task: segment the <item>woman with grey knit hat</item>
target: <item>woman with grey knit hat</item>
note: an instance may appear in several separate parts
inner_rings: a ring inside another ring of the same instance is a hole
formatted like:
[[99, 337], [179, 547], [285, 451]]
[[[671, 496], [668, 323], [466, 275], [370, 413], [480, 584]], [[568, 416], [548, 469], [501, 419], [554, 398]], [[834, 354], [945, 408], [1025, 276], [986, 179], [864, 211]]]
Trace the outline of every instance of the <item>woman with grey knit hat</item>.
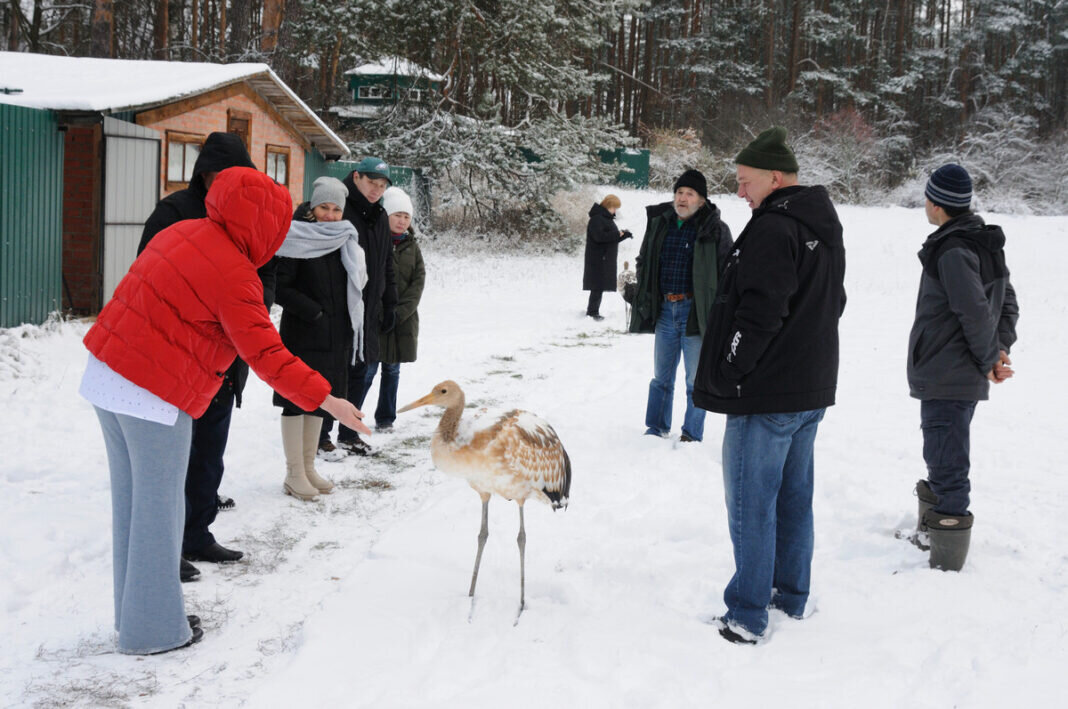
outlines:
[[[353, 225], [342, 218], [347, 190], [342, 182], [332, 177], [320, 177], [315, 181], [311, 200], [298, 208], [285, 241], [278, 252], [276, 301], [283, 309], [280, 327], [281, 341], [305, 362], [328, 380], [333, 394], [343, 398], [346, 392], [349, 366], [363, 355], [363, 289], [368, 279], [365, 255]], [[308, 413], [276, 393], [273, 404], [282, 407], [281, 425], [286, 464], [285, 493], [307, 502], [332, 491], [334, 484], [319, 475], [314, 466], [322, 423], [323, 412]]]

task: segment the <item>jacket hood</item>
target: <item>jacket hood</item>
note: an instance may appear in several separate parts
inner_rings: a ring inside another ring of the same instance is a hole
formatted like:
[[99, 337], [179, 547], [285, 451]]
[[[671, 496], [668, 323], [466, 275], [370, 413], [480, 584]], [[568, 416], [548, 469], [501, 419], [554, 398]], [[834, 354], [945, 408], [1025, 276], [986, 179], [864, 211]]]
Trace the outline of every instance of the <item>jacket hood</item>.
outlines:
[[194, 165], [193, 172], [194, 178], [205, 172], [218, 172], [233, 167], [240, 167], [255, 168], [242, 139], [237, 134], [218, 132], [213, 132], [206, 139]]
[[979, 247], [991, 252], [997, 252], [1004, 248], [1006, 241], [1002, 228], [995, 225], [986, 225], [984, 220], [978, 215], [973, 213], [967, 213], [951, 219], [928, 237], [924, 244], [923, 249], [929, 251], [950, 236], [967, 240]]
[[246, 255], [256, 268], [263, 266], [277, 251], [285, 239], [291, 224], [292, 200], [288, 190], [257, 170], [244, 167], [233, 167], [221, 171], [213, 183], [205, 201], [208, 219], [222, 227], [239, 250]]
[[615, 216], [606, 207], [596, 202], [590, 209], [588, 213], [588, 217], [601, 216], [611, 219], [615, 219]]
[[762, 205], [752, 212], [754, 219], [764, 214], [777, 214], [791, 218], [803, 224], [822, 241], [833, 247], [843, 247], [843, 230], [834, 206], [825, 187], [817, 186], [792, 186], [778, 189], [766, 197]]

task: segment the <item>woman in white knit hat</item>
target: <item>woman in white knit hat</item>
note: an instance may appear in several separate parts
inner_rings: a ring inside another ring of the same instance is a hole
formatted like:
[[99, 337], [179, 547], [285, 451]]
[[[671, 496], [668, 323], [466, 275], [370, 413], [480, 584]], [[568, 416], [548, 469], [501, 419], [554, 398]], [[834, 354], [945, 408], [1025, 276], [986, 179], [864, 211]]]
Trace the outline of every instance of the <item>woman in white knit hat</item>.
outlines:
[[[345, 398], [349, 366], [363, 356], [363, 289], [368, 280], [365, 253], [359, 245], [357, 231], [350, 222], [342, 218], [347, 189], [341, 181], [332, 177], [320, 177], [314, 183], [312, 199], [298, 208], [285, 241], [278, 252], [276, 302], [284, 308], [279, 329], [283, 343], [328, 380], [335, 396]], [[276, 393], [273, 404], [282, 407], [281, 425], [286, 464], [285, 493], [307, 502], [332, 491], [334, 484], [319, 475], [314, 466], [322, 424], [322, 411], [308, 413]]]
[[381, 364], [382, 373], [375, 416], [376, 430], [382, 432], [390, 431], [396, 418], [400, 363], [416, 361], [419, 325], [418, 308], [425, 282], [425, 266], [412, 223], [414, 208], [411, 198], [400, 187], [391, 187], [383, 194], [382, 205], [388, 217], [393, 248], [394, 275], [398, 293], [395, 324], [388, 332], [380, 331], [380, 361], [368, 361], [364, 390], [364, 399]]

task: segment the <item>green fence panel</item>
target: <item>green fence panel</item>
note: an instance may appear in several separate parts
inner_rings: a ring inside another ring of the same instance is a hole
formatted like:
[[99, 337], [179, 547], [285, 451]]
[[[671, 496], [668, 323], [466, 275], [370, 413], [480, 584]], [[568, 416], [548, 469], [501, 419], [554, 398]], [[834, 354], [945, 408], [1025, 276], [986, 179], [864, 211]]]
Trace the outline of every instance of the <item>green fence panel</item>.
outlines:
[[613, 181], [618, 184], [641, 188], [647, 188], [649, 184], [650, 168], [650, 151], [646, 149], [623, 148], [612, 150], [603, 150], [599, 151], [602, 162], [609, 163], [617, 162], [629, 168], [633, 172], [621, 170]]
[[53, 112], [0, 104], [0, 327], [12, 327], [25, 323], [42, 324], [50, 313], [62, 308], [62, 238], [64, 141]]

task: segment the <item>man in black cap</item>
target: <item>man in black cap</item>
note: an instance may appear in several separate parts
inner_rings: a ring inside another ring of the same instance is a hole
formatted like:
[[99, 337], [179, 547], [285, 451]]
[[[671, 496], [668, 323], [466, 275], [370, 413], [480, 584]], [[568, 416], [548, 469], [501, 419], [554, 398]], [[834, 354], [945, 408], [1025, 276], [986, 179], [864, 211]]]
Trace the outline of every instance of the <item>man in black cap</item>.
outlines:
[[761, 134], [736, 156], [738, 193], [754, 211], [726, 263], [700, 356], [694, 398], [700, 407], [727, 415], [722, 451], [725, 496], [736, 570], [723, 595], [728, 610], [720, 620], [720, 634], [731, 642], [752, 644], [765, 635], [769, 606], [796, 618], [803, 618], [808, 597], [813, 543], [813, 446], [819, 422], [835, 398], [839, 357], [838, 323], [845, 306], [845, 254], [841, 225], [824, 186], [799, 186], [797, 160], [785, 142], [786, 130], [774, 127]]
[[[219, 498], [218, 492], [224, 470], [224, 458], [233, 406], [240, 407], [242, 392], [248, 377], [248, 366], [238, 357], [225, 374], [220, 389], [203, 415], [194, 422], [185, 487], [186, 509], [180, 576], [182, 581], [191, 581], [201, 574], [189, 560], [220, 563], [236, 561], [242, 558], [243, 552], [226, 548], [218, 544], [209, 529], [219, 509], [233, 507], [233, 500]], [[206, 138], [195, 163], [188, 187], [169, 195], [159, 202], [146, 222], [138, 249], [139, 255], [157, 233], [179, 221], [207, 217], [205, 197], [219, 171], [236, 166], [255, 168], [241, 137], [233, 133], [213, 132]], [[258, 271], [263, 286], [265, 305], [269, 310], [274, 299], [276, 261], [272, 259]]]
[[637, 290], [633, 304], [630, 332], [654, 334], [654, 376], [650, 383], [645, 419], [646, 435], [668, 437], [671, 428], [674, 385], [679, 359], [683, 359], [686, 378], [687, 404], [679, 441], [683, 442], [702, 441], [705, 411], [694, 407], [692, 395], [697, 362], [708, 314], [715, 296], [719, 274], [732, 245], [731, 235], [716, 206], [707, 201], [707, 184], [703, 173], [691, 169], [683, 173], [674, 184], [674, 201], [647, 207], [647, 228], [636, 260]]
[[972, 181], [964, 167], [947, 163], [932, 173], [925, 190], [926, 219], [938, 229], [929, 235], [918, 255], [923, 266], [914, 322], [909, 341], [907, 371], [911, 397], [921, 400], [921, 425], [928, 476], [916, 484], [919, 507], [917, 530], [909, 539], [922, 549], [930, 548], [930, 567], [958, 571], [966, 560], [973, 518], [968, 509], [970, 500], [969, 457], [970, 423], [978, 401], [989, 399], [989, 382], [1000, 383], [1014, 375], [1008, 353], [1015, 340], [1018, 306], [1005, 261], [1005, 235], [1000, 227], [985, 224], [982, 218], [971, 211]]
[[[364, 157], [343, 181], [349, 191], [344, 208], [344, 217], [355, 226], [366, 257], [368, 281], [363, 290], [364, 310], [364, 359], [351, 367], [349, 372], [347, 399], [358, 407], [362, 406], [366, 394], [367, 362], [379, 361], [379, 332], [390, 332], [395, 324], [395, 313], [398, 297], [395, 281], [389, 220], [380, 203], [380, 199], [391, 184], [388, 164], [376, 157]], [[338, 445], [349, 453], [368, 456], [373, 450], [356, 432], [339, 425]], [[324, 420], [319, 446], [320, 451], [331, 452], [335, 447], [328, 438], [334, 421], [328, 416]]]

